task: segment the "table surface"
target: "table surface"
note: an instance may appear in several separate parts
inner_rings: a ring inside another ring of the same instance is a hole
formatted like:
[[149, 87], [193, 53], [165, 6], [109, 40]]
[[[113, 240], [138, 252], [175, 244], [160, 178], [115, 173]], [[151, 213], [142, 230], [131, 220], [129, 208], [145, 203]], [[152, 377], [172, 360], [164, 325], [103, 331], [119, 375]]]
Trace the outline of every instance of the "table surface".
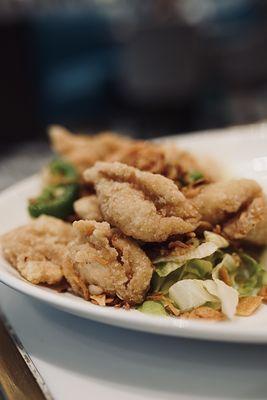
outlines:
[[[21, 294], [0, 284], [0, 305], [46, 382], [56, 400], [67, 400], [92, 398], [99, 400], [113, 399], [122, 400], [209, 399], [245, 399], [262, 400], [267, 398], [267, 346], [228, 344], [164, 337], [116, 328], [82, 319], [57, 310]], [[23, 151], [18, 151], [0, 160], [0, 185], [1, 189], [35, 171], [42, 164], [49, 154], [45, 145], [36, 144], [24, 147]], [[29, 151], [37, 147], [40, 157], [29, 157]], [[20, 171], [16, 170], [19, 161]]]

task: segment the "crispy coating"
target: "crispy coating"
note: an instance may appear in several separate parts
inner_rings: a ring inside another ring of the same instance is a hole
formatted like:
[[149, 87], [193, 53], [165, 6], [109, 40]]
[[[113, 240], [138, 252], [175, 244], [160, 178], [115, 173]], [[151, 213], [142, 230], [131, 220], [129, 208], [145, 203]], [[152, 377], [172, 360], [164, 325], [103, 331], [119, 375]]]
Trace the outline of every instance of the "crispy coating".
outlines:
[[85, 171], [84, 176], [86, 181], [94, 183], [102, 214], [105, 220], [122, 231], [125, 235], [147, 242], [160, 242], [166, 240], [169, 236], [193, 231], [198, 224], [199, 218], [199, 214], [193, 205], [188, 201], [171, 180], [160, 175], [141, 171], [137, 169], [117, 162], [111, 163], [97, 162], [95, 166]]
[[213, 224], [217, 224], [222, 222], [230, 215], [237, 212], [245, 205], [250, 204], [255, 197], [261, 196], [261, 188], [255, 181], [248, 179], [240, 179], [238, 180], [233, 180], [214, 183], [206, 186], [192, 201], [198, 209], [203, 219]]
[[267, 203], [265, 198], [264, 200], [264, 208], [261, 221], [256, 224], [249, 232], [246, 236], [245, 239], [249, 242], [259, 246], [267, 245]]
[[221, 224], [223, 233], [233, 240], [246, 240], [260, 245], [267, 243], [267, 205], [260, 186], [254, 180], [246, 179], [241, 179], [237, 180], [232, 180], [224, 182], [219, 182], [208, 185], [204, 188], [201, 191], [192, 201], [199, 211], [204, 221], [207, 221], [214, 225]]
[[[261, 197], [257, 197], [242, 211], [228, 221], [224, 224], [223, 231], [229, 238], [238, 240], [241, 239], [245, 239], [256, 244], [260, 244], [260, 235], [259, 229], [263, 221], [264, 215], [266, 208], [266, 204], [262, 195]], [[253, 238], [253, 232], [258, 233], [256, 236], [254, 234], [254, 241]], [[265, 229], [267, 232], [266, 221], [265, 221]], [[265, 236], [265, 243], [267, 243], [267, 239]]]
[[67, 247], [67, 243], [73, 239], [73, 230], [72, 226], [56, 218], [47, 216], [42, 216], [37, 219], [24, 226], [17, 228], [2, 236], [1, 241], [3, 253], [4, 257], [16, 268], [25, 279], [35, 284], [43, 283], [52, 284], [58, 283], [63, 278], [62, 267], [64, 263]]
[[102, 288], [103, 292], [107, 294], [115, 294], [122, 299], [132, 304], [139, 303], [143, 301], [149, 286], [153, 270], [151, 262], [146, 255], [136, 243], [132, 239], [127, 238], [116, 229], [111, 229], [109, 224], [105, 222], [99, 223], [92, 221], [81, 221], [73, 222], [74, 229], [78, 238], [69, 245], [71, 263], [64, 264], [64, 274], [75, 293], [80, 295], [86, 299], [90, 298], [88, 287], [92, 285]]
[[100, 205], [100, 208], [105, 220], [122, 231], [125, 235], [148, 242], [160, 242], [166, 240], [169, 236], [192, 231], [197, 225], [199, 219], [199, 215], [195, 208], [190, 204], [172, 181], [160, 175], [144, 172], [132, 167], [119, 163], [104, 163], [99, 162], [93, 167], [84, 172], [85, 180], [94, 183]]
[[81, 198], [74, 202], [74, 209], [77, 215], [82, 219], [94, 220], [98, 222], [99, 222], [103, 221], [103, 217], [101, 213], [98, 200], [96, 195], [88, 195], [90, 196], [85, 196]]
[[93, 165], [97, 160], [105, 160], [107, 156], [108, 156], [127, 146], [131, 143], [130, 139], [108, 132], [104, 132], [94, 136], [73, 134], [66, 129], [60, 126], [51, 126], [49, 130], [49, 134], [53, 149], [57, 153], [68, 160], [77, 168], [79, 172], [83, 172], [87, 168]]

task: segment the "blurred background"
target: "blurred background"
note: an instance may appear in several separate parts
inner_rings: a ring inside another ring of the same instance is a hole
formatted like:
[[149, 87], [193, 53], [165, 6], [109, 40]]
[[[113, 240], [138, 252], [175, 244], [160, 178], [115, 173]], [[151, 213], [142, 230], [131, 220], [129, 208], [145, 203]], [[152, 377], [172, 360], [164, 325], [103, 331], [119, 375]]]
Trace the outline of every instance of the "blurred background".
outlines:
[[112, 129], [139, 137], [148, 137], [247, 123], [267, 118], [267, 0], [102, 0], [88, 1], [32, 0], [0, 0], [0, 81], [1, 148], [33, 140], [44, 140], [46, 126], [54, 123], [66, 125], [69, 129], [92, 132], [105, 129]]

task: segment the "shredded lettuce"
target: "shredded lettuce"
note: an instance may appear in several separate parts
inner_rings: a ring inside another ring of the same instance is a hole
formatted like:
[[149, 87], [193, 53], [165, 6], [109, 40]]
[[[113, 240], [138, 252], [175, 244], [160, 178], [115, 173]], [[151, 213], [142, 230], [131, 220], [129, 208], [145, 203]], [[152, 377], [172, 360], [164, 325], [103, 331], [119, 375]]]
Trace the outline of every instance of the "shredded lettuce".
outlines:
[[267, 280], [267, 274], [261, 265], [254, 259], [250, 256], [245, 253], [240, 253], [241, 265], [237, 268], [235, 273], [233, 275], [234, 285], [238, 290], [241, 296], [246, 296], [253, 295], [257, 294], [260, 288], [264, 285]]
[[229, 274], [233, 287], [238, 290], [240, 296], [245, 296], [256, 295], [262, 286], [267, 283], [267, 272], [263, 269], [262, 265], [253, 258], [244, 252], [241, 252], [238, 254], [240, 259], [240, 263], [237, 263], [234, 258], [234, 257], [229, 254], [225, 254], [222, 260], [213, 270], [212, 275], [213, 279], [215, 278], [219, 278], [219, 271], [222, 267], [226, 268]]
[[181, 311], [186, 311], [200, 306], [208, 302], [214, 302], [218, 299], [209, 293], [203, 285], [203, 281], [195, 279], [185, 279], [178, 282], [171, 286], [169, 290], [169, 295], [171, 299], [177, 305]]
[[214, 280], [210, 280], [202, 281], [204, 286], [209, 293], [218, 298], [221, 304], [222, 311], [230, 320], [234, 317], [238, 303], [239, 296], [237, 290], [229, 286], [219, 279], [215, 278]]
[[160, 292], [164, 294], [168, 293], [169, 288], [176, 282], [180, 279], [181, 270], [179, 268], [169, 274], [168, 276], [164, 277], [159, 276], [157, 272], [154, 272], [152, 278], [151, 283], [151, 287], [153, 292]]
[[179, 308], [182, 311], [186, 311], [200, 306], [209, 302], [216, 304], [216, 303], [220, 302], [222, 311], [228, 318], [232, 319], [235, 314], [239, 296], [237, 290], [227, 285], [222, 281], [218, 279], [212, 280], [205, 280], [205, 281], [193, 279], [185, 279], [174, 284], [169, 290], [169, 296]]
[[221, 308], [221, 306], [220, 301], [216, 301], [212, 302], [206, 302], [204, 305], [204, 306], [209, 307], [215, 310], [220, 310]]
[[161, 257], [157, 259], [153, 262], [155, 266], [157, 274], [161, 277], [165, 277], [166, 276], [177, 269], [182, 267], [187, 261], [197, 259], [201, 259], [206, 258], [210, 256], [220, 249], [229, 246], [229, 244], [227, 240], [221, 236], [212, 232], [204, 231], [205, 242], [196, 246], [198, 247], [191, 248], [186, 252], [180, 255], [172, 255], [165, 257]]
[[155, 269], [157, 273], [160, 277], [165, 277], [171, 273], [172, 272], [183, 266], [184, 263], [179, 263], [171, 261], [166, 261], [168, 262], [161, 262], [156, 264], [156, 268]]
[[256, 295], [262, 286], [267, 283], [267, 272], [263, 269], [262, 265], [246, 253], [239, 253], [240, 263], [238, 264], [235, 260], [233, 256], [229, 254], [225, 254], [221, 262], [213, 269], [212, 274], [212, 279], [219, 279], [219, 272], [222, 267], [226, 268], [229, 274], [233, 287], [238, 290], [238, 291], [241, 296], [245, 296]]
[[175, 271], [170, 272], [167, 276], [163, 275], [156, 267], [156, 272], [154, 272], [151, 283], [151, 285], [153, 292], [160, 292], [164, 294], [168, 292], [169, 289], [174, 283], [183, 279], [204, 279], [211, 273], [213, 265], [210, 261], [203, 260], [199, 259], [194, 259], [186, 262], [182, 267], [176, 265]]
[[219, 279], [219, 272], [222, 267], [226, 267], [228, 272], [231, 274], [232, 273], [236, 271], [237, 267], [236, 263], [233, 257], [229, 254], [225, 254], [223, 257], [222, 261], [218, 264], [216, 266], [212, 271], [212, 278], [215, 279]]
[[[221, 308], [222, 312], [230, 319], [235, 315], [239, 297], [245, 296], [256, 295], [262, 286], [267, 284], [267, 250], [262, 256], [260, 263], [243, 251], [239, 251], [235, 254], [228, 241], [223, 236], [205, 230], [204, 235], [204, 242], [201, 243], [198, 239], [191, 243], [191, 247], [181, 255], [174, 254], [154, 260], [155, 271], [152, 278], [151, 289], [153, 293], [159, 292], [169, 296], [176, 306], [182, 311], [186, 311], [200, 306], [205, 304], [216, 309]], [[229, 277], [225, 282], [221, 279], [220, 270], [223, 266], [227, 270]], [[261, 266], [264, 261], [265, 269]]]
[[182, 264], [182, 265], [187, 261], [193, 259], [201, 259], [211, 255], [212, 254], [216, 251], [218, 247], [213, 243], [211, 242], [204, 242], [197, 247], [189, 250], [185, 253], [180, 255], [175, 255], [167, 257], [162, 257], [155, 260], [154, 259], [154, 264], [156, 264], [164, 262], [173, 262], [178, 264], [178, 265]]
[[168, 315], [164, 307], [161, 303], [162, 302], [151, 300], [147, 300], [141, 305], [137, 308], [140, 311], [146, 314], [162, 316], [166, 316]]
[[219, 250], [219, 248], [225, 248], [229, 246], [229, 242], [222, 236], [213, 232], [209, 231], [204, 231], [204, 235], [206, 242], [210, 242], [215, 244]]
[[182, 271], [180, 276], [180, 280], [183, 279], [205, 279], [205, 277], [211, 273], [213, 266], [211, 262], [206, 260], [200, 259], [192, 259], [194, 260], [187, 261]]
[[215, 266], [222, 261], [223, 257], [225, 254], [225, 252], [220, 249], [219, 248], [216, 252], [209, 256], [204, 259], [211, 262], [213, 266]]

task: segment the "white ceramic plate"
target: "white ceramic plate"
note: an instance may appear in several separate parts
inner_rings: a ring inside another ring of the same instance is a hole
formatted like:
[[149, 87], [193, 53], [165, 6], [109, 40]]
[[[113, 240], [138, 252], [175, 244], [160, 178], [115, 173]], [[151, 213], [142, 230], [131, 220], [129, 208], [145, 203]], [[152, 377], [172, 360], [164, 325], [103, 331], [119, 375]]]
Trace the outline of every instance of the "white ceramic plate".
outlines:
[[[97, 321], [130, 329], [180, 337], [239, 342], [267, 343], [267, 306], [263, 305], [253, 316], [246, 318], [237, 318], [232, 321], [217, 323], [177, 319], [170, 317], [158, 317], [148, 316], [134, 310], [128, 311], [120, 309], [104, 308], [94, 305], [68, 293], [61, 294], [40, 286], [35, 286], [24, 280], [4, 259], [0, 257], [0, 280], [8, 286], [57, 308], [79, 316]], [[233, 175], [255, 178], [265, 187], [267, 193], [267, 127], [263, 124], [244, 128], [237, 128], [230, 130], [180, 136], [172, 139], [177, 141], [180, 146], [191, 150], [199, 154], [206, 154], [220, 160]], [[17, 184], [0, 194], [0, 234], [26, 222], [28, 218], [26, 211], [27, 199], [37, 193], [39, 189], [39, 178], [35, 176]]]

